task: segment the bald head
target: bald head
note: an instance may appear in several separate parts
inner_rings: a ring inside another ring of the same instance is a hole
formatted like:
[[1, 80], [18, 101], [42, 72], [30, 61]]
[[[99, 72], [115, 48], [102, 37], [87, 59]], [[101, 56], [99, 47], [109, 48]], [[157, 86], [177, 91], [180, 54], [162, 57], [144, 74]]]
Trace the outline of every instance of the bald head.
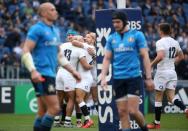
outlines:
[[39, 6], [38, 11], [39, 16], [40, 16], [45, 23], [50, 25], [51, 24], [58, 18], [58, 14], [55, 7], [52, 3], [48, 2], [44, 2], [46, 3], [43, 3]]
[[43, 13], [52, 8], [55, 8], [53, 4], [49, 2], [44, 2], [46, 3], [43, 3], [39, 6], [38, 11], [39, 16], [43, 16]]

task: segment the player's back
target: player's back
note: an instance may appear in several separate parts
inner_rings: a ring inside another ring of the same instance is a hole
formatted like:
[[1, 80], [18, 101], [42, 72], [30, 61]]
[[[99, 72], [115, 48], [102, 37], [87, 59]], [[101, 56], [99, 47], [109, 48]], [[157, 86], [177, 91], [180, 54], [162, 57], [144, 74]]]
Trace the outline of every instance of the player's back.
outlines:
[[162, 50], [164, 51], [165, 55], [165, 56], [162, 61], [160, 61], [157, 65], [157, 69], [158, 71], [169, 70], [175, 70], [174, 61], [175, 63], [175, 58], [177, 54], [177, 52], [181, 51], [181, 49], [179, 43], [177, 41], [170, 37], [165, 37], [161, 38], [161, 39], [157, 41], [156, 45], [156, 49], [157, 51]]
[[64, 56], [62, 56], [67, 58], [67, 59], [74, 68], [76, 69], [78, 65], [79, 59], [85, 56], [85, 52], [84, 54], [83, 49], [73, 46], [72, 43], [68, 42], [66, 43], [65, 43], [60, 46], [60, 50], [61, 50]]

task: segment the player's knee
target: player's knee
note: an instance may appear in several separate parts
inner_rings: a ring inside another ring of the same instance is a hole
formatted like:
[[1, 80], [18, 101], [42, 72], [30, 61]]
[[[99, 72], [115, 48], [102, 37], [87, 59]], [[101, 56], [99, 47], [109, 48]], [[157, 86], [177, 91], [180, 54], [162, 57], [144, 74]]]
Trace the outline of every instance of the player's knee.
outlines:
[[122, 119], [122, 117], [127, 117], [128, 115], [128, 110], [125, 108], [121, 108], [119, 109], [118, 110], [119, 115]]
[[76, 96], [76, 101], [77, 103], [81, 103], [83, 101], [80, 96]]
[[131, 108], [130, 110], [129, 108], [129, 114], [133, 116], [136, 114], [137, 114], [137, 113], [139, 110], [135, 108]]
[[56, 105], [54, 106], [50, 108], [49, 108], [48, 112], [52, 115], [56, 115], [59, 114], [59, 113], [61, 110], [59, 105]]

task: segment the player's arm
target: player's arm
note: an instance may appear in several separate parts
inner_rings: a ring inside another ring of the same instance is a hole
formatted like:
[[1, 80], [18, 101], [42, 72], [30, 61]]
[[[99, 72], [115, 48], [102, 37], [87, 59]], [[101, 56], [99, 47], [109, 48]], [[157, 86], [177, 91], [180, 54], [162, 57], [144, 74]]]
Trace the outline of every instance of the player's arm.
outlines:
[[29, 39], [27, 39], [24, 44], [22, 58], [21, 57], [22, 61], [22, 62], [31, 74], [31, 79], [35, 82], [39, 82], [44, 81], [44, 77], [43, 79], [38, 71], [37, 71], [35, 66], [33, 60], [31, 53], [31, 52], [35, 47], [36, 43], [35, 45], [35, 42]]
[[[184, 59], [184, 55], [181, 49], [180, 46], [178, 46], [177, 53], [176, 53], [176, 57], [175, 57], [175, 64], [178, 64], [182, 60]], [[179, 45], [179, 44], [178, 44]]]
[[96, 57], [96, 52], [95, 48], [93, 48], [87, 44], [79, 41], [77, 40], [73, 40], [72, 43], [74, 46], [85, 49], [86, 50], [87, 50], [90, 55]]
[[79, 60], [81, 64], [84, 68], [85, 70], [89, 70], [93, 68], [93, 65], [88, 64], [85, 56], [81, 58], [79, 59], [81, 60]]
[[101, 80], [101, 86], [104, 88], [106, 88], [107, 84], [106, 79], [107, 74], [109, 71], [109, 67], [111, 62], [112, 56], [112, 52], [108, 50], [105, 50], [105, 52], [102, 65]]
[[22, 61], [25, 66], [28, 70], [30, 72], [34, 71], [35, 69], [36, 71], [36, 68], [34, 64], [32, 56], [30, 52], [34, 49], [35, 45], [35, 44], [36, 43], [31, 40], [26, 40], [23, 47]]
[[146, 79], [152, 79], [151, 74], [151, 66], [149, 57], [148, 53], [148, 49], [146, 48], [141, 48], [140, 50], [140, 54], [143, 59], [143, 64], [144, 66]]
[[151, 63], [151, 67], [152, 67], [157, 64], [161, 61], [162, 61], [165, 56], [164, 50], [161, 50], [157, 51], [157, 56], [155, 58]]
[[136, 36], [137, 42], [137, 44], [139, 48], [140, 54], [143, 59], [143, 64], [145, 72], [145, 78], [146, 76], [145, 81], [145, 82], [147, 89], [147, 90], [152, 91], [154, 89], [154, 85], [152, 80], [151, 71], [151, 65], [149, 57], [147, 45], [145, 37], [143, 33], [139, 31], [138, 31], [136, 35], [138, 36]]
[[72, 45], [80, 48], [84, 48], [84, 44], [81, 42], [77, 40], [74, 40], [70, 43], [72, 43]]

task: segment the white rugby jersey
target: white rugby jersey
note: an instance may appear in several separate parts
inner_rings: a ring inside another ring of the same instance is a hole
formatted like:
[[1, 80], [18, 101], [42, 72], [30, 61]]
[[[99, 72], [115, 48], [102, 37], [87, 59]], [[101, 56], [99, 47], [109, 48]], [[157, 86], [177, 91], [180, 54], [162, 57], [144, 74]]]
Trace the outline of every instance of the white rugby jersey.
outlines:
[[72, 43], [68, 42], [66, 43], [65, 43], [60, 46], [60, 50], [63, 54], [63, 57], [66, 57], [67, 59], [74, 68], [76, 69], [78, 65], [79, 59], [81, 59], [81, 58], [86, 56], [86, 55], [83, 51], [83, 49], [73, 46]]
[[[91, 68], [91, 73], [93, 77], [94, 80], [98, 79], [97, 78], [97, 69], [96, 60], [93, 60], [93, 63], [91, 63], [93, 66], [92, 70]], [[86, 49], [91, 48], [92, 48], [96, 51], [95, 47], [86, 43], [83, 43], [84, 47], [84, 49], [88, 50]]]
[[156, 51], [158, 51], [163, 50], [165, 54], [165, 56], [162, 61], [160, 61], [157, 65], [157, 69], [158, 71], [169, 70], [175, 70], [174, 61], [175, 63], [175, 58], [177, 54], [177, 52], [178, 52], [182, 51], [178, 42], [171, 37], [164, 37], [162, 38], [156, 42]]
[[[84, 69], [84, 68], [81, 64], [80, 62], [78, 65], [78, 71], [81, 75], [82, 77], [86, 78], [90, 76], [91, 76], [91, 70], [88, 70]], [[82, 49], [85, 54], [87, 62], [87, 63], [92, 65], [94, 60], [93, 60], [92, 56], [88, 53], [87, 48], [91, 46], [85, 43], [84, 44], [84, 48], [86, 49]]]

